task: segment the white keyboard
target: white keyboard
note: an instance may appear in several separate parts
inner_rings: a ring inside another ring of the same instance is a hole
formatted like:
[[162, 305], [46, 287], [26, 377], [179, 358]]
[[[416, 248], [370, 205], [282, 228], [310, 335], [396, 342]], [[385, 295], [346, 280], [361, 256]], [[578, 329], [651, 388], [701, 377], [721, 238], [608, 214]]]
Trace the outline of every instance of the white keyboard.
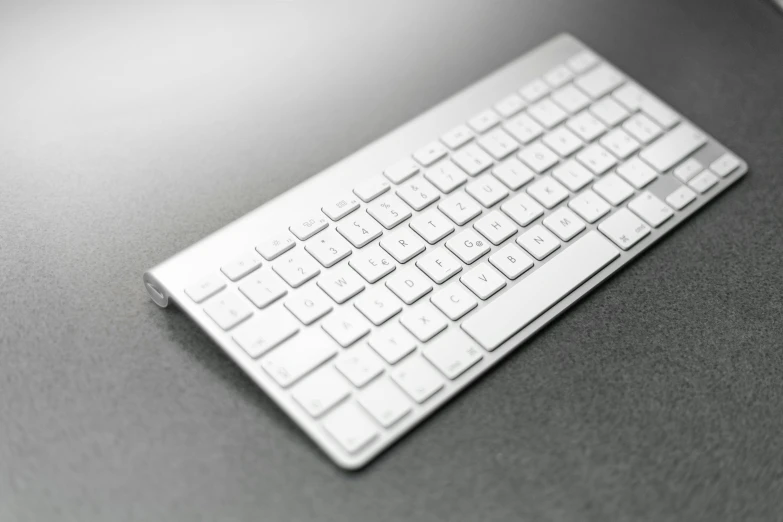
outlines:
[[535, 332], [745, 174], [747, 164], [573, 37], [560, 35], [384, 137], [157, 266], [143, 276], [150, 297], [162, 307], [174, 300], [339, 466], [360, 468], [521, 344]]

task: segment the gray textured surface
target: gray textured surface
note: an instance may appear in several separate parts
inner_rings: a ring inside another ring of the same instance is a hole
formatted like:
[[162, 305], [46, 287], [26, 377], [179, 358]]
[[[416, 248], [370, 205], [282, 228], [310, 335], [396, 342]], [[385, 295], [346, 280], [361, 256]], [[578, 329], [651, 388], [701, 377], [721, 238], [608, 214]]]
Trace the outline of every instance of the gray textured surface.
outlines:
[[[602, 0], [458, 3], [444, 1], [390, 5], [267, 3], [255, 7], [187, 5], [34, 7], [31, 3], [0, 7], [0, 349], [0, 519], [353, 521], [604, 520], [780, 520], [783, 512], [783, 42], [783, 19], [767, 2]], [[159, 310], [145, 297], [142, 272], [560, 31], [570, 31], [626, 70], [750, 162], [751, 172], [743, 181], [588, 298], [360, 474], [345, 474], [334, 467], [177, 309]]]

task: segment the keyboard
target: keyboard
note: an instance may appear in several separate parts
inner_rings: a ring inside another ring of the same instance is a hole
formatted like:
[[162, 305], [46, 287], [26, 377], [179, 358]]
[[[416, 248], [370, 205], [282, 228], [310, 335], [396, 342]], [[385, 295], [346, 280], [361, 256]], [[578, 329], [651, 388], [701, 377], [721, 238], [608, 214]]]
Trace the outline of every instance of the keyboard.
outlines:
[[144, 273], [144, 284], [153, 301], [163, 307], [174, 301], [338, 465], [349, 470], [362, 467], [522, 344], [537, 331], [747, 173], [747, 164], [686, 118], [572, 36], [560, 35], [469, 87], [373, 143]]

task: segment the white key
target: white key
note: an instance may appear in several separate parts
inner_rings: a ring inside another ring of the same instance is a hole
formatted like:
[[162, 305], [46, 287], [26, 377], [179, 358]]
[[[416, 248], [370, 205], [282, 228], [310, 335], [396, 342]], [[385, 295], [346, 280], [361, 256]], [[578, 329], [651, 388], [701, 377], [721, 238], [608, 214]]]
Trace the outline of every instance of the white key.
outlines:
[[348, 264], [355, 270], [369, 283], [374, 283], [395, 270], [396, 265], [391, 257], [382, 249], [377, 245], [373, 245], [365, 250], [354, 255]]
[[406, 180], [419, 172], [419, 165], [410, 158], [406, 158], [385, 169], [383, 173], [393, 184], [398, 184]]
[[530, 256], [513, 243], [510, 243], [493, 254], [489, 258], [490, 263], [503, 273], [509, 279], [515, 279], [528, 270], [533, 267], [534, 263]]
[[377, 438], [378, 432], [376, 425], [362, 409], [356, 403], [350, 402], [339, 407], [324, 419], [323, 425], [326, 430], [347, 452], [354, 454]]
[[474, 228], [477, 230], [493, 244], [497, 246], [516, 233], [518, 230], [513, 221], [497, 210], [493, 210], [474, 224]]
[[621, 128], [618, 128], [611, 131], [601, 138], [598, 142], [602, 145], [616, 156], [622, 159], [626, 158], [639, 149], [639, 143]]
[[596, 175], [601, 175], [615, 165], [617, 161], [615, 157], [600, 145], [596, 143], [587, 147], [577, 154], [576, 158]]
[[566, 126], [578, 135], [583, 140], [589, 142], [595, 139], [606, 131], [606, 126], [588, 111], [584, 111], [569, 120], [566, 124]]
[[438, 208], [456, 224], [461, 226], [468, 222], [480, 214], [482, 210], [481, 206], [471, 197], [466, 193], [461, 191], [454, 194], [439, 204]]
[[493, 268], [488, 264], [483, 262], [460, 277], [460, 281], [482, 300], [486, 300], [501, 289], [506, 286], [506, 280]]
[[578, 73], [583, 72], [598, 63], [599, 59], [594, 54], [589, 51], [582, 51], [568, 60], [567, 65], [574, 71]]
[[305, 250], [313, 256], [320, 263], [327, 268], [332, 266], [352, 253], [349, 243], [341, 236], [332, 230], [329, 230], [324, 232], [305, 245]]
[[551, 128], [561, 123], [567, 119], [568, 114], [550, 99], [546, 98], [528, 107], [527, 113], [535, 119], [540, 124], [547, 128]]
[[645, 144], [649, 143], [662, 134], [663, 130], [660, 126], [645, 115], [639, 112], [623, 123], [623, 128], [639, 141]]
[[240, 256], [229, 263], [221, 267], [221, 271], [232, 281], [237, 281], [261, 266], [261, 258], [256, 251], [249, 251]]
[[545, 226], [559, 237], [563, 241], [568, 241], [572, 239], [580, 233], [586, 228], [585, 223], [572, 211], [565, 206], [554, 211], [542, 221]]
[[225, 288], [226, 284], [225, 280], [218, 274], [212, 274], [203, 278], [198, 282], [186, 288], [185, 293], [197, 304], [216, 294]]
[[260, 361], [260, 366], [275, 379], [280, 386], [287, 387], [297, 381], [334, 356], [339, 351], [339, 346], [321, 330], [313, 328], [304, 330], [267, 354]]
[[598, 225], [598, 229], [622, 249], [627, 250], [650, 233], [650, 227], [626, 208], [622, 208]]
[[380, 357], [371, 349], [365, 344], [361, 344], [341, 353], [338, 357], [335, 366], [354, 386], [361, 387], [365, 385], [384, 371], [384, 364]]
[[416, 160], [422, 165], [426, 167], [432, 164], [445, 156], [448, 152], [444, 145], [437, 141], [433, 141], [415, 152], [413, 155]]
[[277, 307], [259, 314], [237, 327], [232, 336], [234, 340], [250, 357], [255, 358], [259, 357], [295, 334], [299, 331], [299, 325], [294, 317], [287, 311], [281, 307]]
[[315, 372], [307, 379], [296, 386], [291, 393], [293, 397], [312, 417], [317, 418], [350, 395], [350, 388], [342, 377], [332, 367], [326, 367]]
[[623, 81], [623, 76], [615, 69], [607, 64], [602, 64], [579, 77], [575, 80], [575, 84], [594, 99], [599, 98], [610, 92], [620, 85]]
[[480, 361], [483, 357], [482, 352], [478, 344], [467, 336], [462, 330], [455, 328], [446, 333], [443, 337], [424, 349], [421, 354], [448, 378], [454, 380], [471, 367]]
[[317, 285], [329, 295], [336, 303], [341, 304], [364, 290], [365, 286], [363, 281], [357, 273], [347, 265], [342, 265], [324, 273], [317, 281]]
[[702, 164], [694, 158], [690, 158], [674, 169], [674, 176], [684, 183], [686, 183], [703, 170]]
[[560, 247], [560, 243], [555, 236], [541, 225], [535, 225], [526, 232], [517, 238], [516, 242], [521, 246], [529, 253], [538, 260], [542, 260]]
[[673, 211], [670, 207], [648, 191], [645, 191], [637, 197], [630, 201], [628, 208], [653, 227], [657, 227], [674, 215]]
[[339, 199], [323, 207], [322, 210], [331, 220], [338, 221], [360, 207], [359, 198], [347, 196]]
[[549, 92], [550, 88], [542, 79], [536, 79], [527, 84], [520, 89], [520, 94], [529, 102], [533, 102], [539, 100]]
[[532, 184], [527, 188], [527, 192], [546, 208], [552, 208], [564, 200], [568, 198], [568, 190], [550, 176], [544, 176]]
[[467, 145], [455, 152], [452, 156], [452, 160], [467, 173], [472, 176], [476, 175], [490, 167], [493, 163], [492, 157], [485, 152], [474, 143]]
[[507, 118], [519, 112], [526, 104], [524, 100], [519, 96], [515, 94], [511, 94], [495, 104], [494, 108], [502, 117]]
[[436, 188], [429, 182], [421, 177], [417, 177], [402, 184], [395, 193], [416, 211], [422, 210], [440, 198], [440, 194]]
[[443, 247], [438, 247], [416, 262], [416, 265], [437, 284], [441, 284], [457, 273], [462, 270], [462, 265], [456, 257]]
[[610, 97], [607, 97], [595, 103], [590, 107], [589, 111], [605, 124], [611, 127], [615, 126], [629, 116], [629, 112], [620, 104]]
[[559, 105], [565, 109], [570, 113], [573, 114], [587, 107], [590, 103], [590, 99], [581, 91], [572, 85], [566, 85], [552, 93], [551, 98]]
[[479, 145], [497, 160], [503, 159], [519, 148], [519, 144], [502, 129], [498, 128], [491, 131], [478, 139]]
[[710, 170], [704, 170], [692, 179], [688, 184], [693, 189], [702, 194], [704, 193], [718, 183], [718, 179]]
[[688, 123], [684, 123], [659, 139], [640, 153], [641, 157], [660, 172], [664, 172], [669, 169], [700, 148], [707, 142], [706, 136], [700, 131]]
[[389, 290], [383, 286], [375, 286], [368, 290], [356, 299], [354, 306], [374, 324], [378, 326], [384, 323], [402, 310], [402, 302]]
[[521, 160], [535, 171], [541, 173], [558, 163], [559, 159], [557, 155], [550, 149], [541, 143], [537, 142], [523, 149], [518, 155]]
[[576, 192], [594, 180], [594, 177], [589, 170], [573, 159], [567, 161], [553, 169], [552, 176], [573, 192]]
[[558, 87], [568, 82], [573, 77], [573, 73], [564, 65], [560, 65], [545, 73], [543, 77], [547, 83], [554, 87]]
[[448, 323], [444, 315], [429, 302], [425, 301], [404, 312], [400, 317], [400, 323], [406, 328], [418, 339], [422, 342], [425, 342], [432, 338], [447, 327]]
[[417, 216], [411, 222], [409, 226], [426, 241], [431, 244], [435, 244], [454, 231], [454, 226], [438, 209], [433, 209]]
[[404, 328], [399, 323], [395, 321], [379, 332], [377, 332], [370, 336], [368, 343], [388, 364], [395, 364], [416, 349], [416, 339]]
[[535, 176], [535, 173], [516, 158], [510, 158], [509, 160], [491, 170], [492, 174], [507, 186], [510, 190], [516, 190], [532, 180]]
[[565, 297], [616, 258], [620, 254], [615, 247], [594, 230], [589, 232], [560, 254], [520, 281], [492, 302], [482, 308], [462, 323], [461, 327], [486, 350], [492, 351]]
[[425, 250], [425, 243], [408, 227], [401, 227], [401, 228], [385, 236], [380, 242], [380, 246], [395, 258], [398, 263], [405, 263]]
[[485, 175], [480, 178], [470, 183], [466, 187], [466, 191], [485, 207], [489, 208], [508, 196], [508, 190], [495, 178], [489, 175]]
[[386, 282], [386, 286], [404, 302], [407, 304], [412, 304], [432, 290], [432, 285], [427, 277], [415, 265], [411, 265], [400, 270]]
[[523, 144], [527, 144], [542, 134], [543, 128], [526, 114], [523, 113], [507, 121], [503, 126], [504, 129], [509, 132], [512, 136]]
[[302, 219], [302, 220], [289, 227], [289, 230], [299, 239], [303, 241], [309, 238], [328, 227], [328, 220], [323, 215], [319, 215]]
[[497, 113], [490, 109], [486, 109], [473, 117], [468, 121], [468, 125], [475, 131], [478, 133], [482, 133], [491, 128], [499, 123], [500, 119]]
[[295, 293], [285, 300], [284, 304], [287, 309], [292, 313], [305, 325], [311, 324], [330, 312], [333, 308], [332, 302], [320, 288], [311, 284], [310, 286]]
[[514, 220], [520, 226], [526, 226], [543, 214], [544, 210], [542, 206], [526, 194], [522, 193], [515, 196], [501, 206], [501, 210]]
[[583, 146], [582, 141], [572, 132], [564, 126], [561, 126], [547, 134], [542, 141], [549, 147], [562, 157], [567, 157]]
[[614, 98], [633, 111], [640, 110], [657, 122], [667, 128], [671, 127], [679, 121], [679, 116], [667, 106], [651, 95], [636, 85], [628, 84], [613, 93]]
[[270, 271], [262, 270], [254, 274], [239, 285], [238, 289], [257, 307], [262, 309], [284, 296], [287, 292], [287, 288], [277, 275]]
[[272, 269], [291, 287], [296, 288], [308, 281], [320, 273], [320, 269], [315, 260], [301, 249], [297, 249], [290, 252], [280, 258], [272, 265]]
[[451, 149], [454, 150], [460, 147], [471, 140], [473, 136], [469, 128], [465, 125], [459, 125], [441, 136], [441, 141]]
[[353, 192], [357, 196], [366, 204], [389, 190], [391, 185], [390, 181], [379, 175], [373, 175], [371, 178], [354, 188]]
[[689, 204], [696, 199], [696, 193], [686, 186], [681, 186], [670, 194], [665, 199], [666, 203], [675, 209], [680, 210], [684, 208]]
[[451, 239], [446, 242], [446, 247], [459, 257], [465, 264], [471, 264], [485, 254], [490, 251], [490, 244], [480, 236], [472, 229], [468, 228], [463, 230]]
[[391, 229], [407, 219], [411, 216], [411, 210], [400, 198], [393, 194], [387, 194], [371, 202], [367, 207], [367, 212], [379, 222], [385, 229]]
[[726, 153], [710, 164], [710, 170], [719, 176], [724, 177], [736, 170], [740, 166], [740, 162], [738, 158], [732, 154]]
[[408, 397], [393, 382], [386, 378], [382, 378], [370, 385], [363, 391], [358, 400], [361, 406], [365, 408], [383, 427], [388, 428], [392, 426], [410, 412], [412, 408]]
[[337, 226], [337, 231], [351, 243], [355, 248], [361, 248], [382, 235], [383, 229], [374, 218], [364, 212], [359, 212], [352, 216]]
[[259, 253], [268, 261], [275, 259], [295, 246], [295, 241], [291, 236], [286, 234], [270, 238], [270, 239], [256, 246], [256, 251]]
[[433, 295], [430, 300], [433, 304], [451, 320], [458, 320], [470, 311], [476, 307], [478, 303], [473, 295], [457, 280], [451, 283]]
[[611, 210], [611, 206], [597, 194], [591, 190], [586, 190], [572, 199], [568, 205], [573, 210], [588, 223], [593, 223], [605, 215]]
[[420, 357], [414, 356], [407, 360], [391, 372], [391, 376], [396, 383], [410, 396], [418, 403], [423, 403], [437, 392], [443, 387], [442, 377], [429, 363]]
[[620, 178], [612, 172], [600, 180], [593, 185], [592, 189], [615, 207], [631, 196], [634, 192], [633, 187]]
[[467, 181], [467, 175], [449, 159], [438, 163], [424, 173], [424, 177], [433, 184], [441, 191], [445, 193], [449, 193]]
[[634, 157], [618, 167], [616, 170], [617, 173], [637, 189], [641, 189], [657, 178], [657, 172], [637, 157]]
[[361, 338], [369, 333], [371, 328], [370, 322], [366, 319], [355, 309], [351, 307], [344, 307], [337, 310], [332, 314], [325, 318], [321, 325], [324, 330], [336, 341], [344, 348], [349, 347]]
[[208, 301], [204, 306], [204, 310], [209, 317], [213, 319], [218, 326], [224, 330], [229, 330], [252, 315], [253, 311], [247, 301], [231, 290], [226, 290], [216, 297]]

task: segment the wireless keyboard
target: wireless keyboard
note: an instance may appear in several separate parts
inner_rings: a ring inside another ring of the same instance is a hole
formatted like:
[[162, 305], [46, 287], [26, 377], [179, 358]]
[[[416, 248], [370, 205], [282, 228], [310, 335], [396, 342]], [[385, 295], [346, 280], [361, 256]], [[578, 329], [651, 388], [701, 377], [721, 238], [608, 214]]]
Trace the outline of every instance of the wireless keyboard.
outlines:
[[513, 62], [356, 153], [167, 260], [143, 275], [151, 299], [162, 307], [174, 300], [340, 467], [354, 469], [364, 465], [575, 302], [744, 175], [747, 164], [573, 37], [563, 34]]

